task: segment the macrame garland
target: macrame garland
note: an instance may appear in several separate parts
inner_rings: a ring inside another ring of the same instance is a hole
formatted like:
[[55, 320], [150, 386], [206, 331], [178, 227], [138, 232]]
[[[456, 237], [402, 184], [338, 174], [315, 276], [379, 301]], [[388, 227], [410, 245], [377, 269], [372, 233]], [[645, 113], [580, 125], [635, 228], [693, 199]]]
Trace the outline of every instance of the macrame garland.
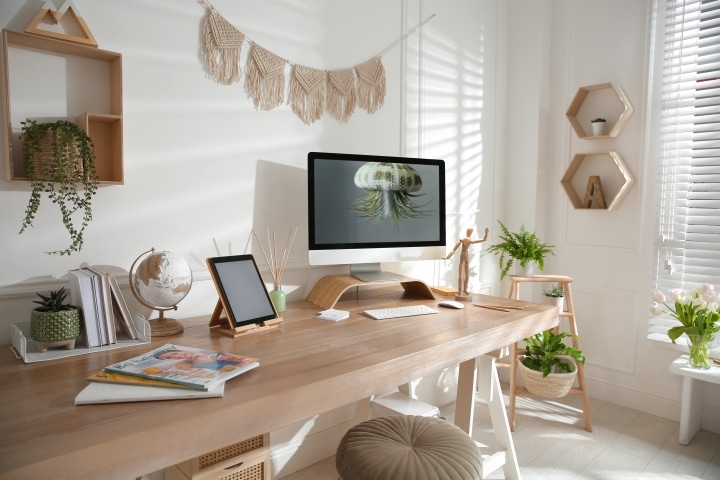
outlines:
[[299, 65], [296, 65], [293, 70], [292, 77], [290, 82], [289, 101], [292, 110], [307, 126], [321, 118], [324, 110], [325, 90], [325, 71]]
[[355, 67], [358, 79], [357, 84], [358, 104], [360, 108], [365, 109], [370, 115], [383, 106], [386, 92], [386, 82], [385, 71], [379, 57], [376, 57]]
[[328, 72], [327, 101], [327, 109], [331, 116], [343, 123], [347, 123], [355, 108], [356, 104], [355, 81], [355, 76], [352, 69], [346, 69], [344, 70], [332, 71]]
[[253, 44], [246, 66], [246, 72], [245, 89], [247, 93], [253, 100], [256, 109], [268, 111], [282, 104], [285, 91], [285, 76], [284, 72], [286, 60], [257, 45]]
[[[433, 18], [433, 14], [405, 34], [396, 42], [368, 61], [349, 69], [329, 71], [316, 69], [291, 63], [290, 85], [287, 102], [295, 114], [307, 125], [320, 119], [326, 108], [331, 117], [346, 124], [358, 105], [372, 115], [383, 106], [386, 93], [386, 75], [381, 59], [383, 55]], [[203, 26], [203, 59], [207, 73], [216, 82], [227, 85], [238, 82], [242, 76], [240, 61], [241, 48], [246, 36], [234, 27], [218, 13], [207, 0], [197, 0], [209, 10]], [[246, 62], [245, 91], [252, 98], [256, 109], [268, 111], [282, 104], [285, 94], [285, 65], [291, 62], [259, 46], [248, 39], [252, 47]]]
[[245, 35], [234, 27], [213, 8], [209, 8], [207, 16], [203, 26], [205, 68], [210, 77], [220, 84], [229, 85], [239, 81], [242, 75], [240, 60], [241, 49]]

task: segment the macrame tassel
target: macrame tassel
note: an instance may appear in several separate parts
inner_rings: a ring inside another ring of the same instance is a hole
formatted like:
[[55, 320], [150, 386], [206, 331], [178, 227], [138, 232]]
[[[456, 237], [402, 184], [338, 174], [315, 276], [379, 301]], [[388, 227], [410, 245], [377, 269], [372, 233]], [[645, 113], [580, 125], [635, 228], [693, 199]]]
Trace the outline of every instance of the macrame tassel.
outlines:
[[321, 118], [324, 109], [325, 87], [325, 81], [326, 71], [320, 70], [298, 65], [294, 67], [293, 73], [290, 86], [289, 101], [293, 111], [307, 126]]
[[278, 106], [283, 102], [285, 89], [285, 80], [284, 69], [287, 61], [271, 52], [253, 43], [252, 51], [247, 59], [245, 89], [247, 93], [253, 100], [256, 109], [268, 111]]
[[234, 27], [218, 13], [214, 8], [210, 8], [203, 26], [204, 48], [203, 57], [206, 71], [211, 78], [218, 83], [228, 85], [239, 81], [242, 75], [240, 60], [241, 49], [245, 35]]
[[327, 110], [335, 119], [343, 123], [347, 123], [355, 108], [356, 102], [355, 79], [353, 69], [345, 69], [347, 70], [332, 71], [328, 73]]
[[386, 90], [386, 81], [384, 68], [379, 57], [376, 57], [355, 67], [358, 78], [358, 105], [369, 113], [373, 113], [383, 106]]

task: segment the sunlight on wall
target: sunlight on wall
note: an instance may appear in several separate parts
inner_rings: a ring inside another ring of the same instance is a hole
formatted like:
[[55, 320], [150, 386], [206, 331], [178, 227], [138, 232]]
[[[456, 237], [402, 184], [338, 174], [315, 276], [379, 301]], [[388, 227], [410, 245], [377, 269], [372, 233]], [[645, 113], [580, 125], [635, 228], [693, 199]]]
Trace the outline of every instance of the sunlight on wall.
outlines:
[[[408, 154], [428, 158], [442, 158], [446, 161], [447, 245], [449, 251], [458, 239], [464, 236], [468, 227], [475, 228], [475, 235], [481, 238], [492, 217], [492, 205], [482, 205], [483, 189], [483, 146], [481, 124], [483, 113], [483, 32], [479, 31], [461, 42], [443, 35], [430, 24], [417, 41], [408, 43], [407, 100], [407, 121], [406, 148]], [[432, 273], [423, 272], [422, 279], [431, 274], [434, 284], [455, 286], [457, 274], [457, 254], [454, 260], [432, 262]], [[478, 272], [480, 246], [474, 246], [469, 253], [471, 270], [470, 289], [477, 292], [481, 287]], [[485, 198], [493, 198], [487, 192]]]

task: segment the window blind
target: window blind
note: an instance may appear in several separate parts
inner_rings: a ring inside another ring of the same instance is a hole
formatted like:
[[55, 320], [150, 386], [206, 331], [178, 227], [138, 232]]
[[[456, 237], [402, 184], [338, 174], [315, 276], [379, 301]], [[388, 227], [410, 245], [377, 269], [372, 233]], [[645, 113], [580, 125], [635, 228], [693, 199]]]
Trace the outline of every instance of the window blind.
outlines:
[[[655, 276], [653, 290], [658, 289], [666, 293], [672, 288], [692, 289], [703, 283], [711, 283], [718, 291], [720, 279], [720, 0], [666, 0], [660, 129], [660, 148], [656, 226], [657, 232], [654, 248]], [[664, 315], [650, 319], [649, 338], [670, 342], [665, 332], [679, 322]]]

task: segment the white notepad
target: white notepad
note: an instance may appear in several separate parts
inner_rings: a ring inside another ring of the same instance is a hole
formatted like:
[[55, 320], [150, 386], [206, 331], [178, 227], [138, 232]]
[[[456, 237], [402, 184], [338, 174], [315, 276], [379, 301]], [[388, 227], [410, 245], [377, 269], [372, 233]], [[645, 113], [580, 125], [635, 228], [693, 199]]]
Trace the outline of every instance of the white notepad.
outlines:
[[148, 401], [221, 397], [224, 393], [224, 382], [206, 391], [200, 390], [125, 385], [95, 382], [91, 382], [75, 397], [75, 405]]

